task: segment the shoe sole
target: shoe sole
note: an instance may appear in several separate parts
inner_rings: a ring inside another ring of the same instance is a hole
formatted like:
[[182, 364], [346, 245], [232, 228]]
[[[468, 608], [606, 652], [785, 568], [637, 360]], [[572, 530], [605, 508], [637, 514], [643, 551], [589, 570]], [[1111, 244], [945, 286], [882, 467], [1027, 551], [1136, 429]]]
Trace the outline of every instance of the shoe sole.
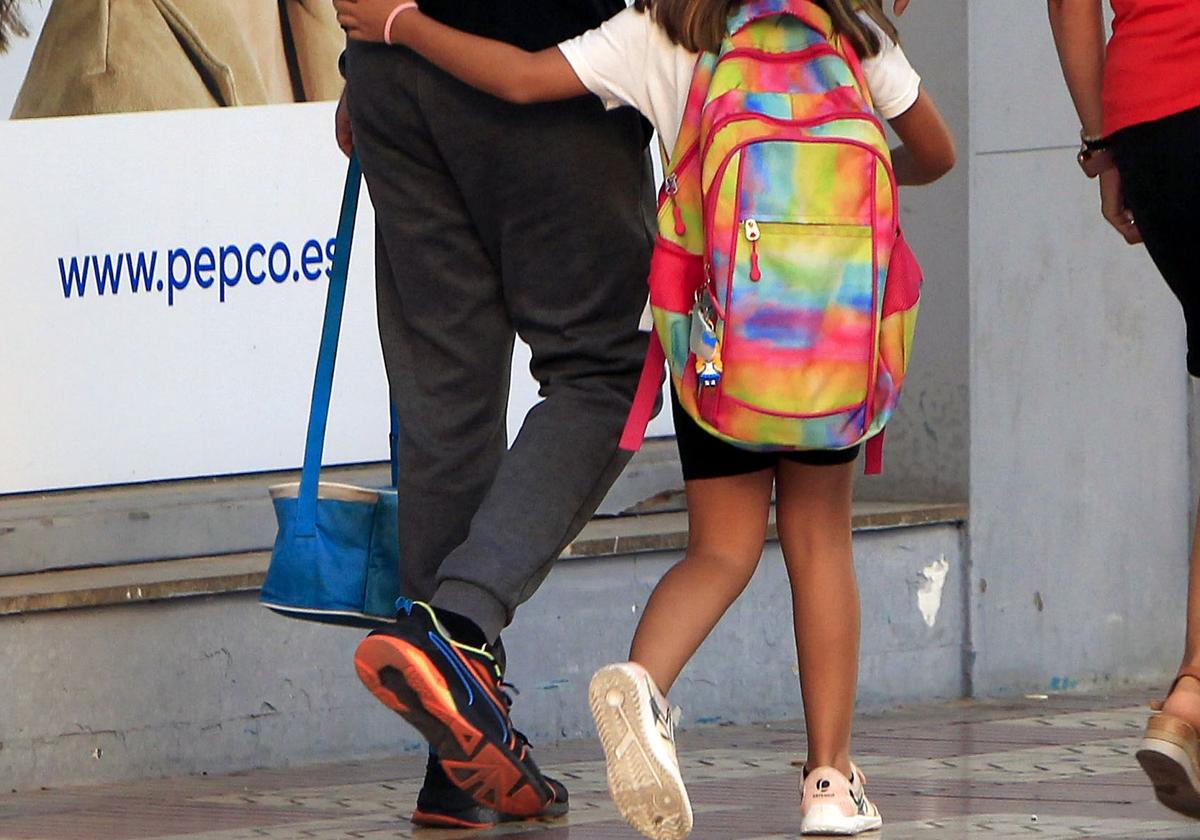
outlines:
[[634, 677], [619, 666], [609, 666], [597, 672], [589, 685], [589, 703], [606, 759], [608, 787], [617, 809], [629, 825], [651, 840], [682, 840], [692, 831], [693, 817], [687, 793], [678, 770], [667, 766], [655, 755], [650, 745], [652, 739], [660, 738], [651, 711], [643, 701]]
[[414, 811], [410, 819], [413, 826], [432, 828], [456, 828], [478, 830], [492, 828], [499, 824], [500, 820], [483, 822], [467, 820], [447, 815], [418, 811]]
[[414, 810], [410, 818], [413, 825], [419, 827], [438, 828], [487, 829], [516, 822], [525, 822], [553, 820], [566, 815], [569, 811], [568, 803], [555, 802], [533, 817], [521, 817], [496, 813], [496, 818], [488, 820], [473, 820], [448, 814], [431, 811]]
[[882, 826], [882, 819], [878, 816], [873, 817], [860, 815], [847, 817], [838, 805], [830, 804], [815, 805], [807, 819], [802, 819], [801, 832], [802, 836], [854, 836], [879, 830]]
[[1200, 819], [1200, 786], [1191, 769], [1192, 761], [1187, 751], [1179, 744], [1164, 737], [1153, 737], [1147, 736], [1136, 754], [1136, 758], [1153, 785], [1158, 801], [1169, 809], [1194, 819]]
[[553, 796], [542, 792], [543, 785], [505, 745], [493, 741], [460, 713], [445, 679], [426, 653], [411, 643], [391, 636], [370, 636], [362, 641], [354, 654], [356, 671], [363, 684], [380, 702], [400, 715], [420, 732], [435, 750], [450, 781], [481, 805], [505, 814], [523, 818], [542, 815]]
[[865, 833], [877, 831], [882, 828], [882, 819], [878, 820], [870, 820], [863, 823], [857, 823], [853, 826], [840, 825], [836, 824], [818, 825], [803, 828], [801, 832], [802, 836], [857, 836]]

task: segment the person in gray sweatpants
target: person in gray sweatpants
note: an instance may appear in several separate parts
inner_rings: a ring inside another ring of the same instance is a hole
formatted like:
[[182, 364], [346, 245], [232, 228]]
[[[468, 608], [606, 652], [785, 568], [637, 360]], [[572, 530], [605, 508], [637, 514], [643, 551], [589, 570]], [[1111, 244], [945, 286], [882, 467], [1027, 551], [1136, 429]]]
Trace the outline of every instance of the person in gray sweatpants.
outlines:
[[[528, 107], [513, 106], [467, 87], [403, 49], [353, 41], [346, 54], [347, 88], [338, 131], [359, 153], [376, 215], [378, 319], [387, 373], [399, 417], [399, 499], [403, 594], [412, 601], [392, 625], [367, 637], [355, 653], [359, 676], [378, 698], [418, 728], [434, 748], [414, 820], [425, 825], [475, 826], [566, 811], [566, 789], [540, 773], [509, 717], [499, 636], [595, 510], [629, 458], [617, 447], [645, 355], [648, 337], [637, 329], [646, 297], [653, 214], [651, 173], [644, 122], [630, 109], [607, 113], [595, 98]], [[528, 343], [542, 400], [528, 415], [511, 449], [507, 445], [506, 414], [514, 336]], [[596, 24], [624, 5], [600, 0], [593, 12], [543, 34], [550, 44]]]

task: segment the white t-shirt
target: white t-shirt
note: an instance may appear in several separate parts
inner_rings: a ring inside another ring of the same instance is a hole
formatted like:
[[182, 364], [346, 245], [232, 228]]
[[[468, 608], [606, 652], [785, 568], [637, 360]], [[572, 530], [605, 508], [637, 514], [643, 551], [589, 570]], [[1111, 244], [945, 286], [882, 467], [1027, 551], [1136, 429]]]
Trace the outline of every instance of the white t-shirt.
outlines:
[[[598, 27], [559, 45], [560, 50], [582, 83], [610, 109], [627, 105], [635, 107], [654, 125], [669, 152], [673, 152], [698, 56], [670, 41], [663, 29], [654, 22], [650, 14], [627, 8]], [[863, 61], [863, 71], [877, 111], [887, 120], [906, 112], [917, 99], [921, 80], [899, 45], [867, 17], [862, 19], [877, 32], [882, 46], [878, 55]]]

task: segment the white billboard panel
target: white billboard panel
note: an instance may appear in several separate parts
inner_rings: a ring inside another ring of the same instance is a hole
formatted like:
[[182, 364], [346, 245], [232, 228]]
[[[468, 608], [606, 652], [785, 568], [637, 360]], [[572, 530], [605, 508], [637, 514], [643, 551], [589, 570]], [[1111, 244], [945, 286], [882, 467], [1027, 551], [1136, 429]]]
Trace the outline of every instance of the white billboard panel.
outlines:
[[[0, 311], [0, 493], [287, 469], [299, 463], [345, 162], [331, 141], [332, 103], [307, 104], [0, 122], [0, 230], [0, 276], [5, 302]], [[364, 189], [338, 363], [325, 463], [353, 463], [386, 459], [386, 391], [374, 315], [372, 212]], [[521, 347], [516, 360], [510, 421], [511, 433], [538, 396]], [[669, 434], [666, 417], [654, 429]]]

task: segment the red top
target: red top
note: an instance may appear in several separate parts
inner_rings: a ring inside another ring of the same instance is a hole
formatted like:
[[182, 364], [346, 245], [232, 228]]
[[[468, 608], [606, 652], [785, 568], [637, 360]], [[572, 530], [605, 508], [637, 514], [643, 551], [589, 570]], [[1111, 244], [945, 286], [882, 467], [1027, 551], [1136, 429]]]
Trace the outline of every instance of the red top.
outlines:
[[1200, 106], [1200, 0], [1111, 0], [1114, 12], [1113, 35], [1107, 51], [1103, 102], [1105, 135], [1136, 124], [1156, 120]]

